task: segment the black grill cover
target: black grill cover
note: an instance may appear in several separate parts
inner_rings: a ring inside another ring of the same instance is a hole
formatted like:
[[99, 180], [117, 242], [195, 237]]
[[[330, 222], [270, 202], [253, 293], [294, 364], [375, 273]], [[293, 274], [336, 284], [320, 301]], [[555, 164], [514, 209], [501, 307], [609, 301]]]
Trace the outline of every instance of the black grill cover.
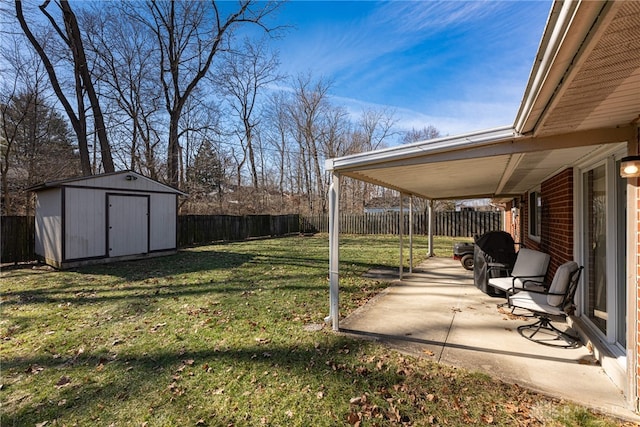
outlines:
[[484, 292], [491, 295], [496, 295], [496, 291], [492, 287], [488, 286], [488, 281], [490, 277], [499, 277], [500, 273], [498, 270], [487, 271], [490, 265], [498, 264], [506, 268], [511, 268], [515, 262], [516, 255], [515, 248], [515, 243], [511, 235], [503, 231], [490, 231], [475, 239], [474, 254], [474, 285]]

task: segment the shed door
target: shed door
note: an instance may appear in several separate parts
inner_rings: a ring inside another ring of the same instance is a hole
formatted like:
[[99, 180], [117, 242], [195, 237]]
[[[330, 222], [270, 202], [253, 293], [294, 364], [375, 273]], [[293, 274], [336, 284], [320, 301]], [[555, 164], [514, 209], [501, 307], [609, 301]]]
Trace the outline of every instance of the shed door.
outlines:
[[108, 249], [109, 257], [140, 254], [144, 254], [148, 252], [149, 232], [149, 196], [123, 195], [115, 195], [111, 194], [107, 196], [108, 210]]

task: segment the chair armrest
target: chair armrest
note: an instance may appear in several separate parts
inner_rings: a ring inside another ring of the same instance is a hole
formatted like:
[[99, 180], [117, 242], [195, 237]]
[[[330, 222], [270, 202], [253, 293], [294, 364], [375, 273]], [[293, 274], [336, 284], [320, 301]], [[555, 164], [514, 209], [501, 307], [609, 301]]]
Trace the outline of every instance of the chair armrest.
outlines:
[[[514, 276], [514, 279], [521, 279], [523, 282], [524, 283], [525, 281], [540, 282], [544, 279], [545, 275], [536, 275], [532, 276]], [[532, 279], [537, 279], [535, 278], [542, 279], [540, 280], [534, 280]], [[529, 279], [527, 280], [522, 280], [523, 279]]]
[[506, 272], [509, 277], [511, 273], [511, 270], [507, 264], [499, 263], [487, 263], [487, 273], [491, 272], [492, 271], [499, 271]]
[[490, 267], [504, 268], [506, 269], [508, 268], [508, 264], [495, 262], [489, 262], [486, 264]]
[[[525, 289], [526, 291], [526, 283], [529, 282], [533, 283], [537, 286], [540, 286], [548, 288], [550, 286], [545, 286], [542, 280], [543, 278], [544, 280], [544, 275], [539, 275], [541, 276], [511, 276], [512, 280], [512, 285], [511, 289], [513, 290], [518, 289], [522, 290]], [[518, 288], [515, 286], [515, 282], [518, 278], [522, 282], [523, 286], [522, 288]], [[535, 278], [542, 279], [540, 280], [531, 280]]]
[[[553, 295], [555, 294], [550, 294], [546, 291], [533, 289], [526, 289], [527, 292], [532, 293], [546, 295]], [[523, 289], [519, 288], [518, 291], [522, 291]]]
[[532, 287], [535, 289], [539, 289], [541, 288], [545, 290], [545, 291], [549, 289], [551, 285], [550, 283], [547, 283], [542, 280], [535, 280], [527, 279], [529, 280], [524, 280], [522, 281], [524, 290], [531, 290], [526, 287]]
[[[542, 276], [514, 276], [512, 280], [512, 287], [506, 291], [507, 302], [509, 307], [511, 307], [511, 304], [509, 300], [509, 297], [514, 295], [519, 292], [525, 290], [529, 292], [548, 295], [557, 295], [555, 294], [551, 294], [547, 292], [550, 286], [549, 284], [545, 283], [541, 280], [522, 280], [522, 279], [533, 278], [538, 278], [542, 279], [545, 277], [541, 275]], [[523, 286], [521, 288], [515, 286], [515, 279], [521, 279]], [[527, 284], [533, 285], [539, 289], [531, 288], [527, 288]], [[540, 290], [541, 287], [544, 290]]]
[[[523, 289], [530, 293], [542, 294], [543, 295], [561, 296], [565, 296], [567, 292], [563, 293], [556, 293], [548, 292], [548, 289], [543, 291], [542, 290], [528, 289]], [[517, 291], [512, 293], [510, 292], [515, 288], [511, 288], [508, 292], [508, 296], [513, 295], [519, 291], [524, 290], [522, 289], [517, 289]]]

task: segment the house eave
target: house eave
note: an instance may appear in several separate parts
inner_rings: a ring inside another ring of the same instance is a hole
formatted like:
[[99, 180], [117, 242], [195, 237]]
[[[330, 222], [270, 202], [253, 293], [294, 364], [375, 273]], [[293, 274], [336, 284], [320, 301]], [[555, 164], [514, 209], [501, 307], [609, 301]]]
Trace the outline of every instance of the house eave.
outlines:
[[498, 142], [502, 142], [515, 140], [518, 136], [510, 125], [491, 129], [417, 142], [389, 148], [330, 159], [326, 160], [326, 170], [338, 172], [344, 169], [372, 166], [379, 164], [413, 159], [452, 151], [463, 150], [494, 144]]

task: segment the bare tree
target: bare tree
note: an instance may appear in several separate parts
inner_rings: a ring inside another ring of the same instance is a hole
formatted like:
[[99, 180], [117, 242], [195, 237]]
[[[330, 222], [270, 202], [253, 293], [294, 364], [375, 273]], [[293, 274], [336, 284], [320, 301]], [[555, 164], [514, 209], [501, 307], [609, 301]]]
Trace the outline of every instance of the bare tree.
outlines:
[[324, 158], [329, 158], [341, 156], [350, 151], [351, 135], [351, 129], [352, 125], [348, 111], [344, 107], [340, 106], [328, 105], [328, 107], [324, 112], [323, 116], [319, 118], [317, 125], [319, 132], [319, 137], [318, 139], [320, 150]]
[[175, 186], [179, 185], [179, 170], [180, 152], [179, 133], [180, 119], [186, 102], [209, 71], [215, 57], [220, 52], [229, 50], [233, 31], [239, 27], [248, 24], [256, 25], [269, 32], [264, 23], [266, 17], [278, 7], [278, 2], [260, 2], [249, 0], [239, 0], [234, 7], [231, 2], [218, 2], [213, 0], [207, 3], [203, 1], [147, 1], [148, 13], [133, 12], [138, 19], [149, 27], [154, 34], [156, 40], [160, 63], [158, 68], [165, 108], [169, 116], [169, 125], [167, 155], [168, 181]]
[[229, 52], [217, 70], [215, 81], [217, 85], [221, 90], [221, 94], [228, 97], [228, 101], [231, 109], [240, 122], [243, 135], [241, 140], [245, 147], [249, 163], [251, 179], [254, 189], [258, 190], [259, 184], [254, 140], [256, 129], [260, 122], [260, 113], [257, 109], [261, 92], [270, 85], [284, 78], [277, 73], [279, 62], [276, 54], [268, 52], [267, 47], [264, 40], [254, 44], [250, 40], [245, 39], [242, 51]]
[[[362, 114], [356, 122], [354, 128], [349, 136], [349, 145], [345, 147], [345, 151], [339, 155], [344, 155], [373, 150], [386, 146], [389, 139], [397, 135], [395, 127], [397, 121], [394, 117], [394, 112], [388, 109], [371, 109], [367, 110], [363, 110]], [[374, 185], [359, 181], [346, 178], [344, 181], [343, 187], [344, 187], [342, 203], [345, 209], [358, 212], [362, 212], [365, 206], [375, 194], [377, 189]]]
[[197, 88], [195, 91], [196, 96], [192, 96], [185, 105], [180, 122], [180, 127], [179, 138], [183, 143], [180, 152], [180, 181], [184, 183], [188, 183], [189, 177], [194, 175], [190, 172], [195, 164], [195, 159], [203, 144], [211, 144], [211, 141], [217, 140], [221, 134], [221, 130], [220, 121], [221, 111], [216, 103], [207, 99], [208, 97]]
[[163, 125], [159, 116], [161, 109], [161, 96], [158, 90], [157, 82], [148, 71], [157, 64], [155, 55], [153, 34], [137, 20], [129, 19], [125, 11], [117, 4], [112, 8], [96, 7], [89, 12], [80, 15], [80, 21], [86, 30], [87, 38], [87, 53], [91, 55], [94, 63], [93, 73], [100, 84], [100, 97], [114, 107], [104, 114], [108, 116], [112, 144], [115, 150], [118, 141], [123, 152], [121, 160], [128, 168], [138, 171], [155, 179], [160, 179], [160, 144]]
[[440, 137], [441, 135], [440, 131], [436, 127], [432, 125], [428, 125], [419, 130], [413, 128], [405, 133], [402, 142], [405, 143], [409, 143], [427, 140], [434, 139]]
[[[428, 125], [419, 130], [413, 128], [409, 131], [406, 132], [403, 138], [403, 143], [409, 143], [429, 140], [432, 139], [439, 138], [441, 135], [440, 131], [433, 125]], [[449, 200], [437, 200], [434, 204], [434, 211], [441, 211], [454, 210], [455, 206], [455, 201]], [[416, 209], [427, 211], [429, 207], [429, 201], [422, 199], [416, 199], [415, 203]]]
[[276, 92], [271, 95], [268, 101], [267, 114], [267, 121], [270, 125], [267, 130], [268, 134], [266, 138], [268, 145], [272, 147], [277, 154], [275, 157], [278, 172], [277, 185], [282, 204], [284, 201], [285, 185], [286, 173], [290, 153], [289, 146], [289, 138], [291, 134], [292, 124], [288, 107], [289, 100], [284, 92]]
[[46, 0], [38, 7], [71, 55], [74, 80], [76, 111], [61, 86], [59, 76], [49, 55], [45, 49], [46, 45], [40, 41], [32, 31], [25, 18], [21, 0], [15, 0], [16, 15], [21, 27], [27, 38], [38, 54], [44, 64], [52, 86], [70, 121], [77, 137], [83, 174], [88, 175], [92, 173], [89, 157], [88, 145], [87, 116], [85, 108], [85, 96], [87, 96], [92, 113], [95, 131], [101, 147], [101, 159], [104, 171], [112, 173], [115, 169], [104, 123], [102, 112], [95, 89], [85, 53], [82, 37], [75, 14], [66, 0], [61, 0], [55, 3], [61, 12], [64, 30], [48, 10], [51, 0]]
[[397, 121], [394, 116], [394, 112], [386, 108], [382, 109], [377, 109], [364, 110], [358, 123], [358, 127], [364, 139], [364, 145], [363, 150], [375, 150], [383, 147], [389, 138], [398, 134], [395, 128]]
[[301, 160], [305, 169], [305, 180], [309, 197], [309, 210], [314, 212], [314, 200], [318, 198], [320, 203], [319, 210], [326, 211], [326, 191], [321, 164], [321, 153], [319, 145], [321, 133], [320, 124], [330, 106], [328, 99], [328, 94], [330, 87], [330, 82], [321, 79], [314, 82], [310, 74], [297, 76], [294, 80], [294, 98], [290, 106], [290, 114], [295, 125], [295, 138], [298, 142], [300, 149]]

